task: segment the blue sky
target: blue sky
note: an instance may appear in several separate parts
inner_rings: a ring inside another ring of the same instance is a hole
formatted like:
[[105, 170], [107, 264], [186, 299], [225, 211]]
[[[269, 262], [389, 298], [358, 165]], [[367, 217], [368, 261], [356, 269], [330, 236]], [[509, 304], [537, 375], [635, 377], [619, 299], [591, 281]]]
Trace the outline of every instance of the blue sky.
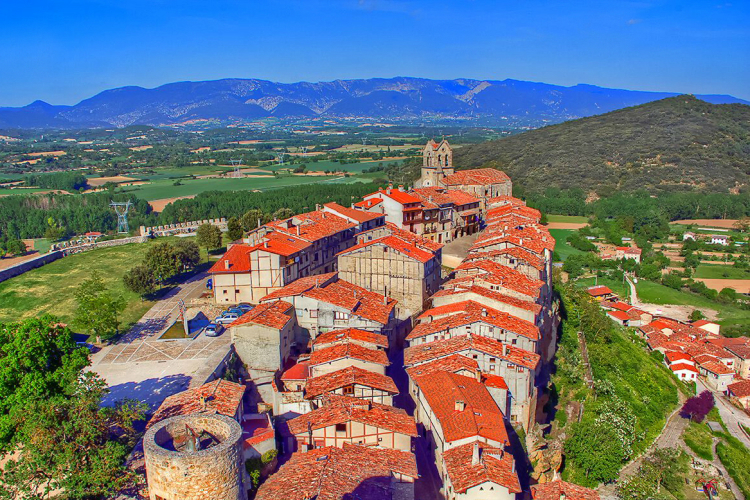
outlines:
[[175, 81], [246, 77], [286, 82], [400, 76], [437, 78], [518, 79], [565, 85], [583, 83], [627, 89], [730, 94], [750, 100], [750, 1], [698, 1], [542, 0], [438, 0], [431, 2], [404, 0], [122, 0], [6, 1], [0, 19], [0, 106], [18, 106], [39, 99], [56, 104], [72, 104], [108, 88], [130, 85], [152, 87]]

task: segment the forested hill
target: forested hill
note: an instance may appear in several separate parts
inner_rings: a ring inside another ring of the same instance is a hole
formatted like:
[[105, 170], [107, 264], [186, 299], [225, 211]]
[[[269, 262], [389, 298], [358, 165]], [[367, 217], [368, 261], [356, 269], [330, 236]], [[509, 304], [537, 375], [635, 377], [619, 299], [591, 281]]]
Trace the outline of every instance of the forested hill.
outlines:
[[750, 106], [739, 104], [710, 104], [687, 94], [530, 131], [513, 136], [477, 145], [462, 147], [455, 150], [454, 161], [458, 169], [473, 168], [489, 164], [506, 172], [514, 182], [528, 191], [540, 191], [548, 187], [579, 188], [605, 196], [615, 190], [629, 191], [644, 188], [654, 193], [669, 191], [737, 192], [748, 189], [750, 174]]

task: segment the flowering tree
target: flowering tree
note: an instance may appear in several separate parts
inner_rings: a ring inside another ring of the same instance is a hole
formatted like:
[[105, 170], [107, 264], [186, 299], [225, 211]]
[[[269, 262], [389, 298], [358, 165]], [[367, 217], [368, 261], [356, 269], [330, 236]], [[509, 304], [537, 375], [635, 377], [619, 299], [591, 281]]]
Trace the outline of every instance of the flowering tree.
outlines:
[[697, 396], [689, 398], [682, 407], [681, 412], [681, 416], [684, 418], [688, 418], [695, 422], [701, 423], [714, 406], [714, 398], [710, 391], [707, 390], [702, 392]]

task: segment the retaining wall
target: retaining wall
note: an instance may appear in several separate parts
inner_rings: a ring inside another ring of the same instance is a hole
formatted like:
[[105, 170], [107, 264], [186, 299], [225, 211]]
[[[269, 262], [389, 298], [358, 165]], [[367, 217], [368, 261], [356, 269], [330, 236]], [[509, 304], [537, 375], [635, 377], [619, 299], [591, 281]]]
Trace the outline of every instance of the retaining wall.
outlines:
[[56, 260], [64, 256], [63, 252], [59, 251], [55, 251], [36, 257], [20, 263], [8, 268], [0, 270], [0, 282], [22, 274], [28, 271], [42, 266], [48, 263]]

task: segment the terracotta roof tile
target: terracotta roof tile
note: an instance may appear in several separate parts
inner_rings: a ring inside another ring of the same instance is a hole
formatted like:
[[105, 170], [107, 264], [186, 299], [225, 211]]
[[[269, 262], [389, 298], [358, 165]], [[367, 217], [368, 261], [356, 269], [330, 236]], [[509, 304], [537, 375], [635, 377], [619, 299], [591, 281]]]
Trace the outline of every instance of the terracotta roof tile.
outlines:
[[310, 363], [307, 361], [301, 361], [294, 364], [285, 371], [283, 373], [281, 376], [281, 380], [305, 380], [309, 378], [309, 373]]
[[406, 371], [410, 378], [414, 378], [435, 373], [441, 371], [445, 371], [453, 373], [459, 373], [466, 372], [477, 373], [479, 369], [477, 361], [469, 357], [458, 354], [454, 354], [446, 357], [425, 363], [409, 367]]
[[435, 293], [432, 297], [452, 296], [466, 294], [474, 294], [508, 304], [514, 307], [532, 312], [536, 315], [541, 311], [541, 306], [535, 303], [513, 297], [498, 291], [490, 290], [482, 286], [475, 284], [474, 279], [470, 277], [467, 278], [451, 280], [443, 285], [443, 289]]
[[306, 384], [305, 395], [306, 399], [311, 399], [340, 388], [356, 384], [374, 388], [393, 394], [398, 394], [399, 392], [394, 382], [390, 377], [356, 367], [353, 366], [317, 377], [310, 378]]
[[471, 277], [481, 279], [489, 283], [535, 298], [539, 297], [540, 291], [545, 284], [543, 281], [529, 278], [529, 277], [517, 270], [489, 260], [474, 260], [476, 261], [462, 262], [455, 270], [455, 274], [457, 278]]
[[251, 245], [237, 244], [232, 246], [208, 271], [209, 274], [224, 274], [245, 273], [250, 271], [250, 259], [249, 255], [253, 248]]
[[509, 215], [514, 215], [518, 217], [525, 218], [537, 222], [541, 219], [541, 212], [533, 208], [525, 206], [516, 206], [508, 204], [487, 210], [487, 219]]
[[698, 373], [698, 369], [694, 366], [686, 363], [673, 363], [675, 364], [671, 364], [669, 368], [674, 372], [685, 370], [693, 372]]
[[[222, 379], [218, 379], [201, 386], [175, 394], [166, 398], [149, 421], [147, 427], [154, 425], [160, 421], [173, 416], [201, 413], [220, 414], [234, 418], [241, 403], [246, 386]], [[204, 404], [200, 397], [204, 397]]]
[[618, 310], [614, 310], [616, 311], [607, 311], [606, 314], [621, 321], [626, 321], [630, 320], [630, 316], [625, 312]]
[[509, 248], [480, 252], [472, 252], [463, 260], [468, 262], [478, 260], [494, 260], [493, 257], [506, 256], [523, 261], [532, 267], [538, 270], [543, 270], [545, 267], [544, 261], [539, 256], [519, 247], [507, 247]]
[[324, 207], [343, 217], [349, 218], [358, 223], [362, 223], [385, 217], [385, 214], [379, 214], [351, 208], [345, 207], [337, 203], [332, 202], [324, 204]]
[[737, 397], [750, 397], [750, 380], [743, 379], [739, 381], [728, 385], [727, 387], [730, 392]]
[[722, 363], [717, 361], [710, 361], [705, 363], [701, 363], [700, 367], [706, 370], [718, 375], [723, 375], [732, 374], [735, 372]]
[[345, 255], [366, 248], [377, 245], [381, 245], [397, 251], [402, 254], [413, 258], [422, 263], [426, 263], [437, 256], [434, 253], [421, 249], [409, 242], [395, 236], [387, 236], [374, 240], [362, 242], [339, 253], [336, 255]]
[[[423, 321], [415, 327], [405, 339], [410, 340], [443, 331], [448, 331], [466, 325], [481, 322], [509, 331], [536, 341], [541, 337], [538, 327], [532, 323], [518, 318], [514, 316], [483, 305], [471, 300], [452, 304], [450, 308], [445, 306], [429, 309], [418, 317]], [[430, 317], [436, 318], [429, 322], [424, 321]]]
[[356, 359], [385, 366], [390, 364], [387, 355], [383, 350], [364, 347], [358, 344], [350, 343], [343, 343], [316, 350], [310, 354], [309, 362], [311, 367], [335, 361], [341, 359]]
[[477, 436], [489, 439], [501, 445], [508, 444], [509, 440], [502, 413], [485, 386], [474, 378], [444, 371], [440, 371], [429, 375], [417, 377], [414, 381], [419, 387], [425, 400], [440, 423], [445, 441], [452, 442]]
[[241, 316], [228, 326], [229, 328], [239, 326], [250, 323], [263, 325], [273, 328], [280, 329], [284, 328], [287, 324], [295, 318], [294, 306], [288, 302], [277, 300], [271, 302], [267, 302], [259, 305], [250, 311]]
[[355, 203], [355, 206], [361, 207], [365, 209], [369, 209], [383, 202], [381, 198], [371, 198], [366, 200], [365, 200]]
[[456, 172], [453, 174], [445, 177], [441, 182], [447, 186], [470, 185], [484, 185], [510, 183], [510, 178], [502, 171], [490, 168], [479, 168], [481, 169], [464, 170]]
[[559, 480], [547, 483], [531, 486], [533, 500], [559, 500], [564, 496], [566, 500], [600, 500], [600, 496], [596, 491], [577, 485]]
[[295, 435], [341, 423], [353, 421], [415, 437], [418, 435], [414, 419], [401, 409], [356, 398], [333, 394], [329, 394], [323, 397], [322, 406], [308, 413], [287, 421], [290, 432]]
[[539, 355], [496, 340], [472, 334], [443, 340], [430, 342], [407, 348], [404, 352], [404, 366], [411, 366], [456, 354], [467, 353], [473, 351], [479, 351], [497, 358], [534, 371], [540, 362]]
[[490, 206], [501, 206], [507, 204], [515, 206], [526, 206], [526, 202], [520, 199], [510, 196], [502, 195], [497, 197], [489, 199], [487, 204]]
[[405, 475], [414, 479], [418, 478], [416, 460], [413, 454], [397, 450], [366, 447], [345, 443], [343, 448], [329, 447], [294, 453], [287, 463], [261, 485], [255, 497], [256, 500], [353, 500], [387, 500], [394, 497], [391, 477], [395, 474]]
[[314, 211], [300, 214], [287, 219], [270, 222], [266, 226], [278, 231], [309, 242], [313, 242], [356, 227], [356, 224], [352, 223], [341, 217], [334, 214], [321, 211]]
[[[492, 482], [508, 489], [510, 493], [518, 493], [522, 491], [515, 468], [514, 459], [511, 453], [499, 448], [492, 447], [481, 441], [476, 441], [446, 450], [443, 454], [446, 472], [456, 493], [464, 493], [470, 488], [488, 482]], [[472, 463], [472, 459], [475, 445], [478, 449], [479, 459], [477, 464]], [[497, 492], [498, 498], [501, 493]]]
[[602, 285], [590, 287], [586, 290], [589, 295], [596, 297], [611, 294], [613, 293], [609, 287]]
[[386, 222], [386, 226], [392, 235], [406, 241], [410, 242], [419, 248], [423, 248], [428, 251], [435, 252], [441, 249], [445, 245], [423, 237], [402, 229], [390, 222]]
[[692, 357], [688, 354], [682, 352], [670, 351], [665, 352], [665, 358], [671, 363], [681, 360], [694, 361]]
[[388, 190], [381, 189], [378, 190], [378, 192], [369, 194], [364, 197], [367, 198], [377, 194], [380, 198], [384, 197], [388, 197], [397, 202], [403, 205], [414, 204], [420, 203], [420, 199], [416, 197], [409, 193], [392, 188]]
[[386, 325], [397, 301], [367, 290], [351, 283], [338, 279], [337, 273], [329, 273], [322, 275], [315, 275], [301, 278], [282, 288], [273, 292], [262, 298], [261, 302], [293, 296], [303, 296], [348, 309], [352, 314]]
[[333, 330], [319, 334], [313, 341], [313, 346], [322, 347], [326, 345], [353, 341], [354, 340], [384, 348], [388, 348], [388, 339], [385, 335], [349, 327], [348, 329]]

